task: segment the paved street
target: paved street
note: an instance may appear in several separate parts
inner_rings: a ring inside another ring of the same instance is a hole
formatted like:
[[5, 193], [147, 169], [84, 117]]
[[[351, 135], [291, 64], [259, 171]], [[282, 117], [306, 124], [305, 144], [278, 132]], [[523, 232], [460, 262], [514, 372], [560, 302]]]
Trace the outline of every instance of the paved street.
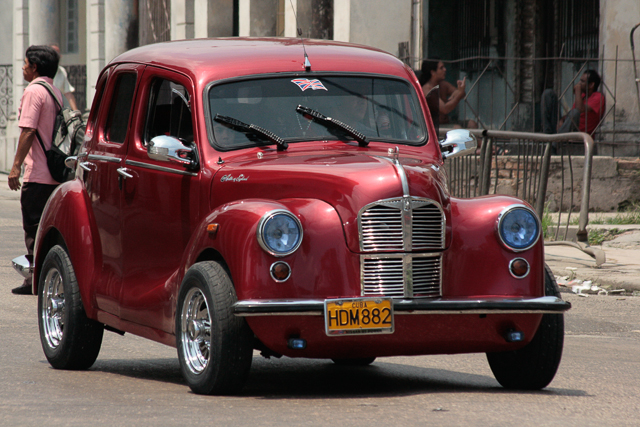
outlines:
[[192, 394], [181, 378], [175, 350], [128, 334], [124, 337], [106, 332], [100, 355], [95, 365], [86, 372], [58, 371], [50, 368], [41, 349], [38, 336], [35, 296], [13, 296], [9, 290], [20, 283], [20, 277], [10, 268], [10, 259], [24, 252], [17, 192], [0, 191], [0, 395], [0, 426], [75, 426], [98, 425], [118, 426], [209, 425], [375, 425], [422, 426], [426, 425], [531, 426], [629, 426], [638, 425], [638, 402], [640, 389], [640, 297], [600, 296], [581, 297], [567, 293], [563, 294], [575, 307], [566, 314], [565, 354], [556, 378], [547, 389], [539, 392], [510, 392], [498, 386], [483, 354], [444, 356], [382, 358], [366, 369], [339, 367], [323, 360], [265, 359], [256, 354], [248, 383], [241, 395], [230, 397], [206, 397]]

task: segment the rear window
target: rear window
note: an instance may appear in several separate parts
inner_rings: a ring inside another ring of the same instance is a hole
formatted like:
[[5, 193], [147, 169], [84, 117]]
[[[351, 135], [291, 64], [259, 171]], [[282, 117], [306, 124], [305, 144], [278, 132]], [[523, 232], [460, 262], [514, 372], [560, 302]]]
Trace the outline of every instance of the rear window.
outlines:
[[208, 93], [208, 104], [213, 146], [225, 150], [260, 145], [272, 145], [265, 138], [215, 119], [217, 115], [238, 120], [244, 124], [258, 126], [290, 142], [318, 140], [353, 139], [348, 134], [334, 126], [323, 124], [296, 111], [299, 105], [316, 111], [324, 116], [339, 120], [365, 135], [369, 141], [379, 141], [400, 144], [420, 145], [426, 142], [426, 127], [416, 93], [407, 81], [379, 77], [325, 76], [301, 77], [290, 76], [285, 77], [245, 80], [211, 86]]

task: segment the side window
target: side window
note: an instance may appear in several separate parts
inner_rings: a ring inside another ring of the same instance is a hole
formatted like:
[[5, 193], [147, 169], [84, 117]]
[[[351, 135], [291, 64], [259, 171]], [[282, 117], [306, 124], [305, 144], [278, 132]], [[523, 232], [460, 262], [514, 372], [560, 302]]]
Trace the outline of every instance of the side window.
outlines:
[[123, 143], [125, 141], [131, 110], [136, 81], [136, 74], [132, 73], [126, 73], [118, 76], [111, 103], [111, 106], [105, 132], [106, 137], [109, 142]]
[[99, 107], [101, 104], [103, 95], [106, 87], [106, 81], [110, 71], [106, 71], [102, 76], [98, 82], [96, 87], [96, 91], [90, 112], [90, 116], [87, 122], [87, 130], [90, 130], [94, 128], [99, 115]]
[[152, 85], [150, 96], [149, 108], [145, 130], [145, 144], [154, 137], [160, 135], [165, 135], [172, 136], [187, 142], [193, 142], [193, 129], [189, 95], [184, 86], [164, 79], [156, 79]]

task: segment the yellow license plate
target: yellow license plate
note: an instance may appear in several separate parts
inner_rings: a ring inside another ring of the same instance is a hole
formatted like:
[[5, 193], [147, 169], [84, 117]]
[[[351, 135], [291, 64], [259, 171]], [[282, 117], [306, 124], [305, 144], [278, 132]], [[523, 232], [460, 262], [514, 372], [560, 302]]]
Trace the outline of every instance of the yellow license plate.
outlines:
[[350, 299], [343, 299], [325, 300], [324, 310], [326, 333], [330, 336], [352, 334], [379, 334], [394, 333], [394, 327], [393, 304], [391, 298], [354, 298]]

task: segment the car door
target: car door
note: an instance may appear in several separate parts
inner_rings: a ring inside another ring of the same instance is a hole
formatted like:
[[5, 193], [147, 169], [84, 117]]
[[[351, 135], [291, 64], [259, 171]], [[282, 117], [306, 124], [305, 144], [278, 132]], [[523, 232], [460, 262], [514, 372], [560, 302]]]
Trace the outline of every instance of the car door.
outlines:
[[120, 297], [120, 307], [122, 319], [169, 332], [173, 331], [173, 297], [175, 289], [175, 281], [185, 249], [198, 221], [200, 172], [177, 163], [155, 160], [148, 155], [147, 148], [151, 139], [159, 135], [173, 136], [188, 144], [195, 144], [192, 108], [193, 86], [186, 76], [159, 68], [147, 67], [140, 84], [140, 105], [136, 112], [136, 127], [126, 153], [122, 199], [123, 281]]
[[130, 133], [130, 120], [135, 98], [136, 84], [143, 72], [145, 66], [134, 64], [122, 64], [109, 71], [109, 76], [103, 90], [99, 83], [100, 108], [95, 126], [92, 126], [90, 147], [86, 156], [79, 159], [99, 238], [99, 245], [96, 249], [99, 262], [99, 271], [94, 285], [96, 304], [99, 309], [118, 316], [119, 312], [118, 298], [120, 293], [123, 263], [122, 237], [121, 194], [122, 180], [118, 170], [123, 167]]

